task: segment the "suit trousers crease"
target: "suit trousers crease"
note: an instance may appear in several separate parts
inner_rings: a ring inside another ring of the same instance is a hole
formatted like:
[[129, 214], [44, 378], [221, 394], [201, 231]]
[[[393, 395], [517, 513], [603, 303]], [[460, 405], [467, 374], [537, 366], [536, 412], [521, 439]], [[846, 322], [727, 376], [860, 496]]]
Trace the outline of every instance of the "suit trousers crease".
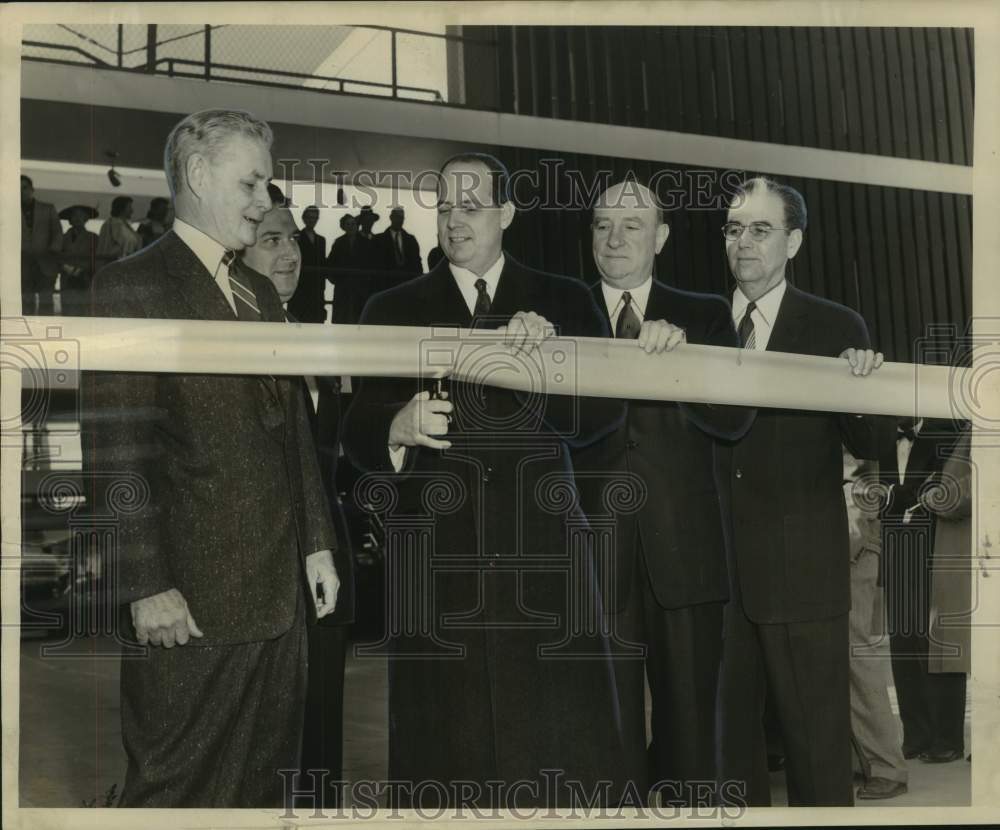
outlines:
[[851, 762], [848, 645], [848, 616], [844, 614], [826, 619], [784, 623], [756, 624], [745, 615], [738, 593], [727, 610], [720, 691], [719, 764], [721, 782], [745, 782], [747, 806], [771, 806], [766, 740], [763, 725], [765, 698], [770, 700], [779, 723], [785, 748], [789, 806], [850, 806], [853, 802]]
[[172, 648], [150, 647], [145, 658], [123, 660], [121, 672], [122, 728], [129, 769], [119, 805], [164, 808], [195, 807], [284, 807], [284, 785], [278, 770], [298, 768], [307, 672], [305, 601], [300, 592], [291, 629], [270, 640], [229, 645], [201, 647], [193, 642]]
[[642, 793], [662, 781], [663, 798], [673, 803], [711, 804], [715, 778], [715, 712], [722, 643], [723, 602], [712, 602], [676, 608], [663, 608], [654, 596], [641, 535], [637, 531], [629, 597], [623, 610], [611, 617], [618, 653], [631, 643], [643, 645], [646, 659], [619, 655], [616, 659], [616, 674], [621, 702], [624, 734], [630, 745], [646, 750], [646, 730], [644, 673], [649, 685], [652, 702], [651, 740], [646, 752], [628, 752], [638, 768], [632, 775]]

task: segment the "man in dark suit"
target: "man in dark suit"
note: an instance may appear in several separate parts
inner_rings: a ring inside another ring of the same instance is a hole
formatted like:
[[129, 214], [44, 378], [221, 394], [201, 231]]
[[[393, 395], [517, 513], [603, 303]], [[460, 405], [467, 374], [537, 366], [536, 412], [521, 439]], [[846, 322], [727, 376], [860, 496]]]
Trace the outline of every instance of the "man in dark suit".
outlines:
[[404, 229], [405, 213], [403, 208], [396, 206], [390, 210], [390, 227], [375, 237], [375, 241], [381, 256], [383, 270], [414, 276], [420, 275], [423, 271], [418, 240]]
[[965, 673], [930, 673], [927, 666], [930, 644], [930, 588], [937, 516], [925, 507], [926, 491], [937, 481], [954, 437], [926, 425], [924, 419], [902, 418], [890, 440], [885, 441], [880, 461], [880, 476], [888, 494], [882, 512], [883, 575], [893, 677], [903, 729], [903, 757], [917, 758], [926, 763], [945, 763], [963, 758], [966, 681]]
[[[848, 610], [850, 606], [849, 538], [842, 484], [842, 441], [858, 459], [876, 457], [875, 419], [861, 416], [760, 408], [747, 435], [732, 447], [731, 458], [717, 453], [718, 474], [729, 477], [730, 487], [721, 491], [724, 500], [731, 498], [733, 544], [730, 565], [732, 599], [727, 607], [720, 692], [720, 780], [747, 783], [746, 802], [753, 807], [771, 804], [763, 723], [765, 694], [773, 708], [783, 736], [790, 806], [833, 806], [853, 803], [850, 734]], [[806, 221], [805, 203], [795, 189], [764, 179], [753, 179], [741, 186], [731, 203], [724, 232], [730, 269], [737, 283], [733, 301], [734, 318], [743, 348], [845, 358], [845, 370], [864, 376], [882, 364], [882, 356], [869, 349], [869, 335], [863, 320], [853, 310], [795, 289], [784, 280], [787, 263], [801, 247]]]
[[[339, 585], [331, 551], [335, 542], [299, 382], [270, 376], [94, 373], [86, 387], [95, 421], [85, 449], [97, 470], [135, 482], [137, 498], [117, 515], [119, 601], [128, 606], [137, 643], [149, 647], [142, 659], [124, 659], [121, 667], [122, 735], [129, 763], [120, 805], [150, 807], [275, 807], [284, 804], [283, 781], [277, 770], [297, 767], [305, 693], [307, 613], [324, 616], [333, 611]], [[270, 281], [240, 264], [233, 253], [255, 243], [258, 226], [270, 205], [266, 186], [271, 174], [271, 129], [248, 113], [210, 109], [183, 118], [167, 138], [166, 173], [177, 210], [173, 230], [134, 256], [106, 267], [94, 279], [97, 316], [282, 322], [285, 313]]]
[[[585, 512], [594, 519], [606, 513], [603, 492], [616, 475], [638, 475], [645, 498], [640, 509], [616, 518], [613, 553], [600, 584], [619, 644], [643, 644], [646, 660], [620, 658], [617, 668], [625, 722], [644, 753], [646, 746], [643, 665], [652, 697], [651, 782], [678, 782], [667, 795], [673, 803], [709, 803], [714, 794], [696, 788], [715, 779], [715, 729], [716, 689], [722, 650], [723, 605], [729, 594], [720, 500], [713, 470], [714, 438], [738, 439], [750, 424], [752, 412], [744, 408], [667, 402], [629, 401], [624, 423], [610, 435], [574, 453], [574, 466]], [[654, 261], [670, 233], [653, 193], [632, 179], [602, 193], [593, 215], [593, 255], [602, 279], [591, 289], [597, 304], [605, 313], [616, 338], [633, 338], [645, 353], [660, 353], [685, 342], [734, 347], [739, 345], [727, 301], [719, 297], [680, 291], [653, 279]]]
[[[432, 380], [364, 379], [346, 416], [344, 447], [359, 469], [380, 473], [399, 499], [386, 521], [388, 597], [403, 605], [386, 619], [408, 610], [420, 616], [389, 632], [389, 778], [417, 783], [438, 782], [446, 789], [426, 788], [399, 801], [454, 802], [459, 784], [470, 787], [466, 801], [489, 806], [566, 803], [574, 781], [604, 802], [619, 798], [626, 772], [612, 669], [602, 633], [570, 621], [601, 618], [589, 549], [572, 528], [581, 527], [566, 442], [585, 443], [613, 426], [623, 413], [619, 402], [563, 395], [525, 394], [474, 384], [452, 383], [448, 400], [432, 397]], [[451, 158], [443, 167], [438, 196], [438, 230], [447, 259], [432, 272], [371, 298], [361, 323], [491, 328], [510, 346], [509, 360], [534, 366], [540, 342], [556, 329], [561, 335], [607, 336], [607, 329], [585, 286], [574, 280], [534, 271], [517, 263], [502, 250], [502, 237], [515, 215], [505, 167], [492, 156], [469, 154]], [[463, 360], [477, 361], [474, 348]]]
[[315, 206], [309, 206], [302, 213], [303, 228], [298, 237], [298, 244], [301, 255], [301, 274], [296, 292], [288, 303], [289, 310], [298, 321], [306, 323], [322, 323], [326, 321], [326, 307], [324, 303], [324, 296], [326, 281], [326, 238], [316, 233], [315, 228], [319, 218], [319, 209]]
[[51, 315], [54, 309], [53, 291], [59, 272], [59, 255], [62, 249], [62, 227], [53, 204], [35, 199], [32, 179], [22, 173], [20, 177], [21, 199], [21, 274], [22, 312], [26, 315]]
[[[340, 377], [306, 376], [304, 380], [309, 395], [305, 397], [327, 499], [337, 535], [334, 562], [340, 583], [335, 611], [308, 625], [308, 682], [303, 735], [302, 770], [327, 771], [327, 778], [314, 779], [315, 789], [323, 794], [319, 806], [334, 805], [328, 783], [342, 779], [344, 678], [349, 626], [354, 620], [353, 566], [349, 538], [335, 483], [339, 446], [337, 438], [340, 416]], [[239, 256], [245, 264], [271, 281], [282, 303], [286, 305], [295, 292], [301, 269], [301, 254], [298, 242], [300, 232], [295, 223], [286, 198], [275, 184], [268, 185], [272, 206], [258, 228], [256, 244], [243, 249]], [[308, 793], [308, 782], [300, 782], [299, 788]]]

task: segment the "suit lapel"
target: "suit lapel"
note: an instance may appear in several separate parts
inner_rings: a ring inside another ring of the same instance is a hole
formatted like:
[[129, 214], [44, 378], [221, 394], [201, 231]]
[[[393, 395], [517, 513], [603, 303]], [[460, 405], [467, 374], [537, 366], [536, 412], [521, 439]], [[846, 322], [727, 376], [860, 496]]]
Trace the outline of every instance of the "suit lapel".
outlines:
[[499, 318], [495, 324], [502, 325], [518, 311], [541, 308], [542, 304], [536, 301], [536, 295], [540, 288], [511, 256], [505, 252], [505, 261], [491, 306], [490, 318]]
[[463, 296], [451, 271], [447, 260], [443, 260], [429, 275], [430, 301], [428, 305], [428, 311], [431, 316], [430, 323], [438, 322], [449, 325], [455, 325], [466, 328], [470, 326], [472, 318]]
[[605, 321], [608, 325], [610, 331], [611, 327], [610, 315], [604, 295], [602, 285], [602, 281], [599, 281], [591, 286], [591, 291], [595, 304], [600, 311]]
[[210, 320], [236, 320], [236, 316], [215, 280], [196, 255], [174, 232], [170, 231], [162, 237], [160, 249], [165, 261], [165, 267], [169, 277], [175, 281], [178, 292], [191, 310], [193, 317]]
[[799, 347], [806, 326], [808, 310], [799, 291], [789, 284], [787, 286], [778, 311], [777, 317], [773, 324], [766, 351], [796, 353], [800, 351]]

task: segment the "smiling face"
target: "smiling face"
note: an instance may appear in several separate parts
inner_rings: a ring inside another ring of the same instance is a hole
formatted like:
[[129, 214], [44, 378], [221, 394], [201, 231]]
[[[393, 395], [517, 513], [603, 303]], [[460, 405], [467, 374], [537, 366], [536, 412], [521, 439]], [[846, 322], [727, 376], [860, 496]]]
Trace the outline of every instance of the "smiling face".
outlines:
[[[787, 261], [795, 256], [802, 242], [802, 230], [772, 230], [762, 241], [754, 241], [746, 229], [738, 239], [726, 242], [726, 251], [730, 269], [740, 288], [749, 299], [755, 300], [784, 279]], [[774, 228], [784, 228], [786, 224], [784, 203], [779, 195], [769, 191], [763, 186], [758, 186], [734, 203], [727, 214], [727, 222], [738, 222], [745, 226], [755, 222], [765, 223]]]
[[438, 211], [437, 218], [439, 242], [445, 255], [450, 262], [481, 276], [496, 262], [501, 253], [503, 232], [511, 223], [514, 213], [513, 204], [509, 202], [499, 205], [494, 204], [492, 178], [486, 166], [479, 161], [456, 162], [447, 166], [442, 173], [438, 191]]
[[181, 213], [181, 218], [189, 222], [228, 249], [240, 250], [255, 243], [258, 226], [271, 205], [266, 184], [273, 174], [269, 148], [262, 142], [237, 134], [228, 138], [213, 156], [194, 153], [189, 157], [187, 174], [193, 197], [190, 216]]
[[642, 284], [651, 275], [655, 256], [662, 248], [669, 234], [669, 226], [659, 221], [659, 212], [652, 193], [641, 185], [631, 183], [615, 185], [603, 194], [594, 210], [592, 225], [592, 247], [594, 259], [603, 281], [620, 290], [631, 290]]
[[242, 258], [247, 265], [270, 279], [283, 303], [288, 301], [295, 292], [299, 279], [301, 267], [301, 254], [298, 243], [298, 230], [289, 208], [274, 206], [264, 217], [257, 231], [257, 243], [243, 250]]

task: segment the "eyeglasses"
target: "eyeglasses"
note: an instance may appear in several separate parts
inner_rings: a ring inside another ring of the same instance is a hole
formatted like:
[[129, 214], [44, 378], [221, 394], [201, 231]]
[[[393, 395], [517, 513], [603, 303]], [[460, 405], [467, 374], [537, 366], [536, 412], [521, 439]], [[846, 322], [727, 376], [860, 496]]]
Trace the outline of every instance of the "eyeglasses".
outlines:
[[722, 231], [724, 236], [727, 241], [734, 242], [741, 238], [745, 230], [749, 230], [750, 237], [753, 241], [760, 242], [766, 239], [772, 231], [779, 230], [791, 230], [787, 228], [771, 226], [768, 222], [752, 222], [748, 225], [744, 225], [738, 222], [728, 222], [722, 226]]

